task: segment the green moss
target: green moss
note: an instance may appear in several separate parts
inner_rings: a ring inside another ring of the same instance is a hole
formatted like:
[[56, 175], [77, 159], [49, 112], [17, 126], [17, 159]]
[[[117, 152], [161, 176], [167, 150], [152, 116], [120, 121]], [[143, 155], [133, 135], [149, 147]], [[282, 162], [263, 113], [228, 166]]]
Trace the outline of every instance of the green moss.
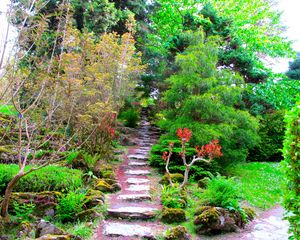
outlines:
[[170, 208], [164, 207], [162, 211], [161, 218], [162, 221], [166, 223], [177, 223], [184, 222], [186, 219], [186, 214], [185, 210], [177, 208]]
[[254, 219], [256, 215], [256, 214], [253, 208], [248, 207], [244, 207], [241, 209], [245, 212], [247, 220], [250, 221], [254, 220]]
[[220, 221], [218, 211], [216, 207], [212, 207], [204, 211], [194, 219], [194, 224], [197, 225], [205, 226], [209, 226], [216, 223]]
[[186, 228], [182, 226], [176, 226], [176, 227], [169, 229], [166, 233], [165, 240], [183, 240], [187, 239], [187, 233], [188, 233]]
[[210, 209], [212, 207], [210, 206], [201, 206], [197, 208], [194, 215], [196, 216], [201, 214], [205, 211]]
[[[183, 181], [184, 177], [181, 173], [173, 173], [175, 174], [170, 174], [170, 177], [173, 183], [181, 183]], [[159, 182], [161, 184], [165, 185], [169, 185], [169, 180], [168, 180], [169, 178], [167, 174], [165, 174]]]
[[113, 187], [108, 183], [104, 180], [102, 179], [100, 179], [96, 181], [94, 188], [97, 190], [104, 192], [111, 192], [113, 191]]

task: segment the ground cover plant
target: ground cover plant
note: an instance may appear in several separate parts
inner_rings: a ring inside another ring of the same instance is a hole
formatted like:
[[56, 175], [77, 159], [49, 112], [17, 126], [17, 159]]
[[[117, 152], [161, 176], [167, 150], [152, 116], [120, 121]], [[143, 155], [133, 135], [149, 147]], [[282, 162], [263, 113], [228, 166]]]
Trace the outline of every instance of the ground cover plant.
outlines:
[[226, 172], [230, 176], [235, 176], [235, 179], [237, 186], [240, 190], [241, 198], [247, 201], [251, 206], [256, 207], [263, 209], [268, 209], [282, 202], [283, 191], [284, 177], [280, 168], [280, 163], [272, 163], [254, 162], [252, 163], [243, 163], [228, 167]]

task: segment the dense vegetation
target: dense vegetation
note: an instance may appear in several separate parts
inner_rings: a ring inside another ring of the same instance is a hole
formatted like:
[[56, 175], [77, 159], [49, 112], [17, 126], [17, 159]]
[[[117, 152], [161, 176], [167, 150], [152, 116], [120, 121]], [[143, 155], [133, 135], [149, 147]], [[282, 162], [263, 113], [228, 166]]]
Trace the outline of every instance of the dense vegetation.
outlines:
[[[71, 0], [10, 0], [8, 15], [9, 24], [16, 28], [17, 36], [10, 60], [4, 61], [9, 51], [5, 43], [0, 52], [0, 196], [1, 208], [0, 225], [8, 226], [10, 216], [19, 226], [23, 221], [34, 222], [36, 217], [44, 217], [72, 233], [87, 238], [92, 234], [91, 226], [85, 229], [85, 222], [99, 218], [99, 214], [105, 214], [105, 194], [120, 190], [114, 171], [124, 146], [135, 144], [128, 137], [139, 124], [141, 109], [146, 108], [152, 124], [158, 126], [162, 132], [160, 139], [151, 149], [150, 164], [163, 174], [161, 200], [164, 206], [160, 217], [166, 223], [181, 222], [194, 234], [209, 234], [222, 231], [217, 223], [220, 217], [229, 217], [236, 227], [242, 227], [253, 218], [253, 211], [242, 204], [242, 200], [247, 201], [247, 205], [264, 209], [272, 207], [280, 201], [282, 174], [278, 169], [278, 162], [284, 159], [283, 166], [287, 182], [285, 197], [285, 207], [290, 212], [287, 216], [291, 224], [291, 232], [296, 240], [299, 236], [299, 202], [297, 158], [299, 154], [299, 108], [297, 102], [300, 90], [299, 71], [299, 57], [291, 63], [286, 74], [276, 74], [264, 64], [263, 59], [282, 57], [296, 57], [290, 42], [284, 35], [284, 27], [280, 20], [280, 14], [270, 1], [254, 0], [198, 0], [171, 0], [141, 1], [95, 0], [91, 1]], [[0, 227], [0, 232], [13, 230]], [[225, 231], [233, 231], [232, 226]], [[54, 214], [45, 216], [49, 211]]]

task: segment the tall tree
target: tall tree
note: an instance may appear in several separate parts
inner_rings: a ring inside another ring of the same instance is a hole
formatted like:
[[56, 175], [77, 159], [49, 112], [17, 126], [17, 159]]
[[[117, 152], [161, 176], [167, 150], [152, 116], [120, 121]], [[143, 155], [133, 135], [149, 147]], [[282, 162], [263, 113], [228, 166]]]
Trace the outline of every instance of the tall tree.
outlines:
[[297, 57], [294, 61], [289, 63], [289, 69], [286, 73], [287, 76], [292, 79], [299, 80], [300, 80], [300, 52], [299, 54], [298, 52]]
[[219, 139], [222, 146], [224, 155], [222, 159], [224, 164], [234, 161], [238, 161], [245, 160], [249, 149], [257, 143], [258, 137], [256, 132], [258, 123], [248, 112], [238, 109], [238, 107], [241, 103], [241, 94], [243, 90], [244, 80], [237, 74], [233, 73], [227, 69], [217, 70], [218, 54], [218, 47], [217, 40], [212, 37], [205, 39], [203, 34], [197, 33], [191, 35], [191, 43], [182, 54], [177, 54], [176, 61], [179, 67], [179, 71], [166, 80], [170, 86], [164, 95], [163, 101], [167, 107], [164, 113], [165, 119], [160, 122], [162, 128], [169, 132], [176, 132], [177, 128], [187, 127], [193, 131], [193, 136], [190, 143], [204, 144], [208, 142], [212, 139]]

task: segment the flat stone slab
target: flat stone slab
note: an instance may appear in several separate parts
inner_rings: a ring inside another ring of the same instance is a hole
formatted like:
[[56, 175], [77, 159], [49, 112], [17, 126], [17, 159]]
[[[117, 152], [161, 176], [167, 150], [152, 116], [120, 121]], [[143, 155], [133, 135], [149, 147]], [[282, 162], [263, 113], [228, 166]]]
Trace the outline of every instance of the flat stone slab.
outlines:
[[147, 166], [148, 165], [147, 162], [139, 161], [140, 162], [133, 161], [131, 162], [129, 162], [128, 165], [131, 166]]
[[107, 209], [109, 215], [112, 217], [121, 218], [141, 219], [150, 219], [156, 216], [156, 211], [158, 210], [157, 208], [145, 207], [121, 207], [119, 208]]
[[125, 173], [129, 175], [147, 175], [151, 173], [150, 171], [146, 170], [127, 170]]
[[149, 194], [122, 194], [123, 195], [119, 195], [117, 198], [121, 200], [130, 201], [138, 201], [151, 200], [151, 195]]
[[127, 181], [127, 183], [132, 184], [142, 184], [150, 182], [150, 181], [149, 179], [141, 178], [128, 178]]
[[103, 230], [103, 234], [107, 236], [114, 237], [134, 237], [151, 239], [155, 239], [151, 229], [150, 227], [142, 226], [137, 224], [119, 223], [106, 223], [104, 226]]
[[133, 154], [126, 156], [131, 159], [148, 160], [146, 159], [148, 159], [146, 155], [144, 154]]
[[135, 185], [131, 185], [127, 188], [125, 189], [128, 191], [148, 191], [150, 190], [150, 186], [148, 185], [136, 184], [138, 185], [133, 184]]

